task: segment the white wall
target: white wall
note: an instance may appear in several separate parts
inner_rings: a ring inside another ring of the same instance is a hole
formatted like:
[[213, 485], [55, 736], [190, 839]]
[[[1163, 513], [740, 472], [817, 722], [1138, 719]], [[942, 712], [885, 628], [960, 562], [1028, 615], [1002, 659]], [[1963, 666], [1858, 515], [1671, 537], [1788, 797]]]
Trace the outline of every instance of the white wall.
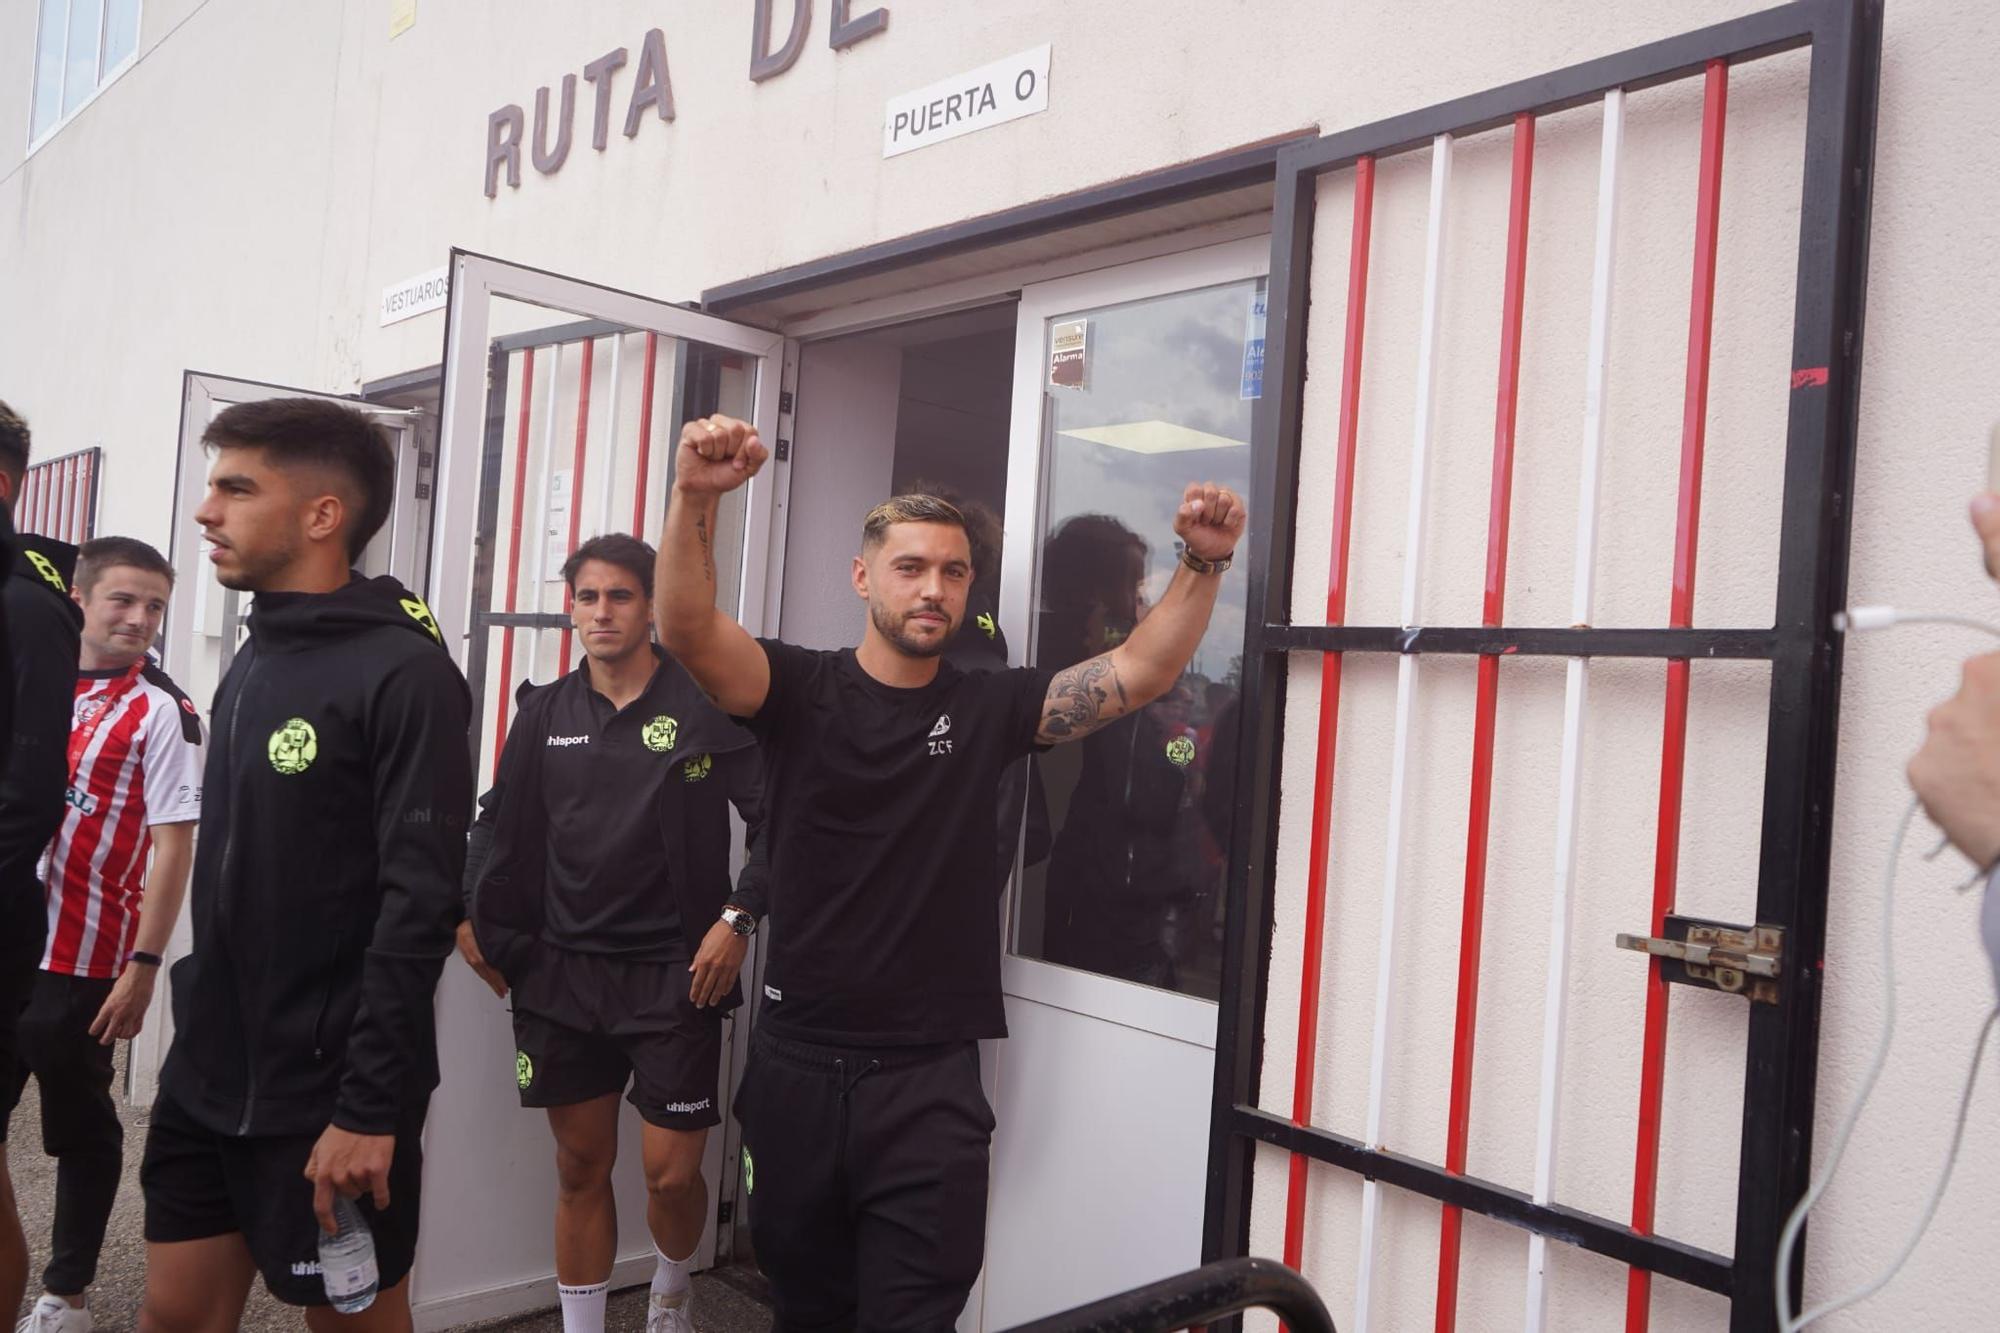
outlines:
[[[0, 186], [0, 393], [30, 417], [46, 454], [102, 443], [108, 453], [101, 525], [163, 542], [182, 371], [188, 367], [334, 390], [438, 360], [441, 316], [376, 327], [382, 286], [439, 264], [454, 243], [665, 297], [1314, 125], [1333, 131], [1764, 7], [1763, 0], [1339, 3], [1166, 0], [1143, 6], [1031, 0], [1003, 8], [892, 0], [889, 31], [840, 54], [826, 48], [826, 4], [796, 68], [762, 86], [749, 83], [747, 5], [425, 3], [414, 30], [389, 42], [383, 5], [152, 0], [137, 65], [30, 160], [21, 161], [34, 6], [0, 7]], [[1990, 78], [2000, 19], [1984, 0], [1898, 0], [1887, 15], [1853, 557], [1855, 599], [1993, 611], [1961, 513], [1983, 480], [1990, 374], [2000, 348], [2000, 217]], [[1732, 88], [1714, 402], [1698, 623], [1758, 623], [1768, 612], [1804, 62], [1790, 56], [1740, 75]], [[1607, 944], [1642, 921], [1658, 759], [1660, 680], [1645, 667], [1604, 667], [1595, 678], [1572, 1059], [1561, 1198], [1619, 1212], [1629, 1184], [1639, 964]], [[1696, 109], [1685, 91], [1635, 97], [1613, 389], [1617, 420], [1600, 619], [1652, 624], [1664, 614]], [[1903, 1042], [1814, 1229], [1808, 1282], [1821, 1293], [1893, 1249], [1942, 1150], [1951, 1097], [1991, 984], [1972, 939], [1973, 901], [1945, 892], [1950, 867], [1912, 866], [1899, 919], [1908, 943]], [[1821, 1084], [1822, 1128], [1853, 1089], [1876, 1029], [1875, 879], [1925, 705], [1951, 688], [1964, 639], [1917, 629], [1853, 645], [1845, 685]], [[1526, 1163], [1553, 784], [1554, 669], [1506, 664], [1483, 1009], [1471, 1153], [1474, 1169], [1518, 1184]], [[1582, 111], [1546, 126], [1538, 165], [1510, 605], [1521, 622], [1563, 615], [1576, 423], [1593, 119]], [[1504, 134], [1462, 144], [1444, 418], [1425, 615], [1463, 621], [1475, 610], [1494, 367]], [[1470, 671], [1427, 670], [1416, 860], [1400, 966], [1439, 980], [1405, 1007], [1392, 1091], [1395, 1146], [1432, 1156], [1441, 1149], [1445, 1032], [1464, 829]], [[1320, 1074], [1322, 1123], [1351, 1129], [1372, 975], [1386, 683], [1378, 670], [1349, 668], [1342, 805]], [[1420, 187], [1421, 161], [1385, 168], [1356, 551], [1356, 618], [1394, 618]], [[658, 25], [666, 28], [680, 118], [590, 151], [586, 87], [569, 164], [488, 201], [478, 171], [487, 115]], [[1741, 1027], [1736, 1001], [1682, 992], [1674, 996], [1661, 1227], [1727, 1249]], [[1681, 902], [1693, 911], [1741, 915], [1754, 847], [1764, 682], [1754, 668], [1697, 671]], [[1993, 1095], [1982, 1089], [1953, 1191], [1911, 1270], [1879, 1301], [1832, 1326], [1978, 1326], [2000, 1164]], [[878, 155], [886, 97], [1045, 41], [1055, 48], [1049, 113], [888, 161]], [[1264, 1104], [1288, 1108], [1315, 684], [1308, 664], [1295, 676]], [[1299, 608], [1313, 615], [1324, 567], [1338, 323], [1316, 323], [1300, 535]], [[1462, 1312], [1481, 1327], [1519, 1318], [1522, 1234], [1469, 1220]], [[1397, 1199], [1384, 1314], [1395, 1328], [1429, 1319], [1437, 1210]], [[1353, 1287], [1353, 1180], [1316, 1172], [1307, 1269], [1340, 1308]], [[1564, 1328], [1613, 1324], [1624, 1280], [1616, 1265], [1564, 1252], [1556, 1313]], [[1323, 207], [1317, 309], [1341, 308], [1345, 217], [1337, 181]], [[1283, 1163], [1271, 1156], [1258, 1180], [1256, 1248], [1275, 1253], [1281, 1237]], [[1658, 1284], [1656, 1327], [1713, 1327], [1719, 1302]]]

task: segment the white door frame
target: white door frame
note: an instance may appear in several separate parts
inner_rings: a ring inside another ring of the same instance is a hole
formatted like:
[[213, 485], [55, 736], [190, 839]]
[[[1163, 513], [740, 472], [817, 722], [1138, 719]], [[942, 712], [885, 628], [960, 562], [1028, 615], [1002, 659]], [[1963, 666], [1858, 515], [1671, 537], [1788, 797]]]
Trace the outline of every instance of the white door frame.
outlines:
[[[1017, 666], [1031, 663], [1039, 571], [1038, 535], [1041, 531], [1046, 451], [1045, 395], [1048, 322], [1071, 312], [1265, 277], [1270, 263], [1268, 239], [1255, 237], [1120, 265], [1025, 287], [1018, 307], [1001, 606], [1002, 622], [1019, 627], [1009, 644]], [[1211, 1048], [1216, 1044], [1217, 1003], [1016, 955], [1010, 946], [1017, 880], [1008, 892], [1009, 946], [1003, 956], [1002, 993]]]
[[[471, 591], [476, 549], [480, 445], [486, 410], [485, 362], [492, 301], [505, 298], [730, 350], [760, 359], [752, 420], [770, 444], [776, 440], [786, 339], [783, 335], [617, 289], [456, 249], [451, 254], [439, 452], [439, 498], [432, 539], [430, 603], [455, 657], [464, 665], [471, 620]], [[776, 497], [787, 485], [789, 466], [776, 459], [748, 484], [741, 588], [757, 592], [744, 598], [739, 617], [751, 634], [763, 632]]]

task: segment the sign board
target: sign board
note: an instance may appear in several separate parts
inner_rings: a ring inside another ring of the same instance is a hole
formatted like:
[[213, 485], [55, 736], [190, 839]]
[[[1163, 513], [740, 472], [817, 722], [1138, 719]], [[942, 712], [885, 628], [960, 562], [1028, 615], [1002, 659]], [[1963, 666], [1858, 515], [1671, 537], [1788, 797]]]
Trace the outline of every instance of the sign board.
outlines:
[[889, 100], [885, 107], [883, 155], [885, 159], [1047, 110], [1048, 106], [1051, 47], [1046, 44]]
[[1244, 337], [1239, 397], [1243, 400], [1260, 399], [1263, 386], [1268, 295], [1265, 281], [1259, 280], [1251, 296]]
[[545, 582], [562, 582], [561, 567], [569, 557], [569, 516], [573, 497], [572, 474], [570, 468], [551, 471], [549, 478], [549, 489], [544, 512], [544, 552], [543, 565]]
[[1084, 386], [1087, 355], [1088, 319], [1056, 322], [1051, 329], [1049, 379], [1051, 387], [1080, 388]]
[[384, 327], [431, 311], [445, 309], [449, 292], [449, 272], [447, 266], [439, 268], [384, 288], [381, 299], [380, 325]]

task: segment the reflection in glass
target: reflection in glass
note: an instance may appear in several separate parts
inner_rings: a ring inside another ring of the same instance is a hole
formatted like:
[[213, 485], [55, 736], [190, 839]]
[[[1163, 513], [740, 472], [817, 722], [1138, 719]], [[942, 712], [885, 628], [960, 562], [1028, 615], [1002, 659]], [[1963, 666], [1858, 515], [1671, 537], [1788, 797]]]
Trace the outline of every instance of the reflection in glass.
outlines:
[[61, 110], [66, 116], [96, 89], [98, 77], [103, 0], [71, 0], [65, 61], [66, 70]]
[[37, 138], [58, 120], [61, 113], [63, 60], [66, 31], [65, 0], [42, 0], [37, 42], [31, 128], [31, 138]]
[[[1032, 658], [1053, 671], [1114, 648], [1130, 635], [1174, 577], [1180, 554], [1171, 525], [1188, 482], [1217, 481], [1248, 497], [1251, 411], [1262, 381], [1261, 279], [1085, 311], [1051, 320], [1051, 361], [1045, 381], [1045, 458], [1038, 602]], [[1241, 574], [1225, 578], [1214, 616], [1184, 677], [1164, 698], [1077, 743], [1057, 747], [1039, 760], [1027, 810], [1014, 943], [1016, 954], [1209, 999], [1219, 995], [1221, 910], [1245, 595]]]

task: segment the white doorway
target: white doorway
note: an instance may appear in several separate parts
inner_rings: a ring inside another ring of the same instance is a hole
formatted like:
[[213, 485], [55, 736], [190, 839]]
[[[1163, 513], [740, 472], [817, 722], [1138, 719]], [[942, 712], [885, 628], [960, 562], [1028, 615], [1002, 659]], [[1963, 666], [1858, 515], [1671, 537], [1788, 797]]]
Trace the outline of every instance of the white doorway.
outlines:
[[[1236, 699], [1246, 594], [1241, 577], [1226, 582], [1212, 623], [1180, 685], [1167, 698], [1079, 743], [1039, 758], [1011, 893], [1003, 974], [1010, 1039], [989, 1045], [984, 1065], [997, 1118], [984, 1281], [960, 1326], [1002, 1329], [1199, 1265], [1205, 1191]], [[1002, 622], [1020, 628], [1015, 660], [1056, 669], [1116, 645], [1170, 581], [1179, 556], [1170, 528], [1185, 483], [1201, 479], [1249, 491], [1251, 411], [1262, 384], [1262, 307], [1269, 246], [1256, 238], [1025, 287], [1018, 307]]]

